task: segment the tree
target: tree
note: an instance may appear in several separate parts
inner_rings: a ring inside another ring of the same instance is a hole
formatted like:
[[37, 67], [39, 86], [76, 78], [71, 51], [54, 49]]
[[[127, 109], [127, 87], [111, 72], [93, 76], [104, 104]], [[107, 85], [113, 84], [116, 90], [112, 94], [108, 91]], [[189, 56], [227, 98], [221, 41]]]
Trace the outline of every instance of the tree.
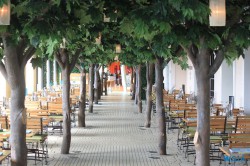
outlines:
[[63, 140], [61, 149], [61, 153], [64, 154], [68, 154], [69, 152], [71, 140], [71, 115], [70, 98], [69, 100], [70, 94], [70, 74], [74, 67], [81, 51], [80, 49], [77, 50], [73, 57], [72, 61], [69, 60], [69, 55], [65, 49], [60, 49], [56, 52], [55, 56], [56, 60], [61, 68], [62, 72], [62, 79], [63, 83], [62, 88], [62, 94], [63, 94], [62, 98], [63, 118]]
[[[145, 46], [144, 50], [147, 50], [147, 55], [143, 54], [144, 55], [144, 59], [155, 62], [155, 73], [156, 77], [155, 81], [156, 87], [156, 110], [158, 119], [159, 135], [159, 152], [162, 156], [166, 154], [166, 135], [165, 112], [163, 102], [163, 66], [165, 61], [169, 61], [171, 59], [178, 59], [182, 54], [182, 50], [176, 43], [176, 35], [172, 31], [172, 13], [168, 11], [169, 7], [167, 1], [152, 1], [138, 1], [134, 2], [131, 12], [126, 16], [125, 16], [121, 22], [121, 32], [131, 37], [135, 41], [139, 41], [137, 45], [141, 44]], [[147, 103], [150, 104], [150, 102]]]
[[[238, 1], [232, 0], [226, 2], [227, 19], [225, 27], [209, 27], [208, 20], [210, 12], [208, 4], [208, 1], [201, 1], [193, 0], [188, 2], [186, 1], [175, 1], [171, 0], [169, 3], [173, 10], [172, 12], [179, 18], [172, 18], [176, 20], [174, 24], [174, 30], [178, 37], [179, 43], [185, 51], [192, 62], [195, 69], [195, 73], [197, 82], [198, 93], [197, 94], [197, 127], [194, 140], [196, 151], [196, 164], [204, 166], [210, 165], [209, 158], [209, 148], [210, 142], [209, 138], [210, 134], [210, 107], [209, 103], [210, 99], [210, 88], [209, 81], [210, 77], [214, 75], [225, 58], [229, 62], [230, 62], [239, 56], [243, 54], [243, 50], [248, 48], [250, 44], [249, 36], [250, 36], [249, 26], [250, 10], [249, 3], [242, 0]], [[212, 65], [210, 63], [210, 59], [211, 57], [215, 59]]]
[[[10, 141], [11, 149], [11, 165], [27, 165], [27, 161], [26, 134], [26, 111], [24, 103], [25, 95], [25, 84], [24, 69], [27, 62], [32, 56], [36, 52], [36, 48], [40, 38], [41, 38], [52, 33], [43, 28], [43, 27], [48, 25], [51, 20], [49, 18], [45, 20], [44, 17], [54, 4], [42, 1], [35, 4], [29, 1], [15, 1], [10, 5], [12, 5], [11, 14], [11, 21], [10, 26], [0, 26], [1, 42], [3, 42], [3, 45], [1, 49], [1, 59], [4, 59], [0, 63], [0, 69], [3, 75], [9, 84], [11, 89], [11, 99], [10, 103], [11, 111], [10, 115], [11, 131]], [[2, 0], [0, 4], [2, 7], [2, 2], [7, 2]]]
[[[58, 7], [53, 10], [54, 18], [55, 19], [61, 18], [60, 27], [59, 25], [56, 29], [52, 28], [51, 31], [54, 31], [54, 34], [47, 39], [45, 39], [41, 45], [41, 48], [45, 43], [45, 48], [47, 55], [52, 56], [55, 52], [54, 56], [60, 66], [62, 71], [63, 88], [62, 104], [63, 102], [63, 138], [61, 150], [61, 154], [69, 154], [71, 139], [71, 120], [70, 99], [69, 101], [70, 93], [70, 74], [76, 63], [80, 55], [83, 50], [84, 45], [84, 41], [91, 39], [89, 29], [94, 24], [102, 21], [102, 11], [103, 7], [100, 1], [91, 2], [87, 1], [65, 1], [67, 2], [57, 3]], [[91, 11], [95, 9], [95, 14]], [[93, 37], [94, 40], [97, 37]]]

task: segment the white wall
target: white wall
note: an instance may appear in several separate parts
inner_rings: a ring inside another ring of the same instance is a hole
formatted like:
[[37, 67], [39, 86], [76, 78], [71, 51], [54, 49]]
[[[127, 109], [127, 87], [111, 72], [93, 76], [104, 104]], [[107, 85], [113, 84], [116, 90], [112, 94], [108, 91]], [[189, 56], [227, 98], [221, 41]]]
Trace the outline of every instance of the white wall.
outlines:
[[245, 113], [250, 114], [250, 72], [249, 74], [250, 68], [250, 47], [249, 49], [245, 51], [244, 68], [244, 72], [245, 70], [244, 75], [244, 105]]
[[222, 92], [221, 99], [223, 103], [228, 102], [229, 98], [229, 96], [233, 96], [233, 65], [231, 65], [229, 66], [226, 62], [225, 60], [222, 64], [222, 87], [221, 85]]
[[183, 87], [182, 86], [183, 84], [186, 85], [187, 76], [186, 74], [186, 70], [182, 70], [180, 66], [177, 64], [173, 65], [175, 66], [175, 89], [179, 89]]
[[[174, 64], [173, 61], [170, 61], [166, 67], [165, 67], [163, 71], [164, 81], [164, 89], [167, 90], [172, 90], [173, 88], [177, 89], [177, 90], [181, 88], [183, 84], [187, 87], [187, 80], [188, 76], [187, 74], [187, 70], [182, 70], [180, 66], [178, 64]], [[192, 74], [191, 79], [193, 79], [194, 78]], [[192, 90], [194, 86], [190, 85], [192, 88]], [[188, 93], [187, 90], [186, 93]]]
[[196, 92], [197, 85], [196, 83], [195, 74], [195, 70], [190, 59], [188, 59], [188, 64], [189, 68], [186, 71], [186, 94], [190, 94], [191, 93]]
[[221, 66], [216, 73], [214, 77], [215, 91], [214, 90], [215, 96], [215, 103], [220, 103], [224, 105], [228, 104], [229, 96], [233, 96], [233, 65], [230, 65], [230, 66], [225, 62], [227, 61], [223, 61], [222, 65]]

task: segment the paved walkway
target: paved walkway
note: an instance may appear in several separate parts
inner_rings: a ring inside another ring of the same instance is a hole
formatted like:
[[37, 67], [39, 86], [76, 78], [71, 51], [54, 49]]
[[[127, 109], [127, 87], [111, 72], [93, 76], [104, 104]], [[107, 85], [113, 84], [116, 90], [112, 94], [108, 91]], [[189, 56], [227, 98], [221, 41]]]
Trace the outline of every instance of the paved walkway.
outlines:
[[[183, 155], [183, 152], [178, 150], [176, 143], [176, 139], [177, 131], [171, 132], [168, 135], [167, 151], [168, 155], [160, 156], [157, 152], [157, 130], [156, 117], [153, 115], [152, 127], [148, 129], [143, 127], [145, 115], [138, 113], [135, 106], [128, 93], [117, 92], [113, 92], [107, 96], [103, 96], [101, 101], [98, 105], [94, 105], [94, 114], [87, 113], [86, 120], [87, 128], [80, 128], [76, 127], [72, 128], [72, 141], [69, 155], [60, 155], [60, 149], [62, 140], [62, 136], [58, 135], [50, 135], [48, 139], [49, 153], [49, 165], [54, 166], [164, 166], [189, 166], [193, 165], [193, 162], [187, 162]], [[218, 165], [218, 161], [217, 163], [211, 163], [211, 165]], [[33, 165], [33, 162], [29, 161], [29, 165]], [[189, 160], [193, 161], [192, 156]], [[38, 165], [42, 165], [40, 162]]]

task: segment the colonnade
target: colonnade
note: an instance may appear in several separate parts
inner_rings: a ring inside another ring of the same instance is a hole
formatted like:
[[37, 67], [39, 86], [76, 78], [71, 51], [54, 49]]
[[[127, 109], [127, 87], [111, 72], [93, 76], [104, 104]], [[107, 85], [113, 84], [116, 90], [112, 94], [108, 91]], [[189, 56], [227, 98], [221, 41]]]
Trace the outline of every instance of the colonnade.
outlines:
[[[233, 61], [232, 64], [228, 64], [225, 60], [214, 76], [214, 85], [213, 89], [214, 99], [216, 103], [221, 103], [225, 105], [229, 102], [229, 96], [234, 96], [234, 104], [236, 108], [243, 107], [246, 113], [250, 114], [250, 72], [249, 74], [250, 68], [250, 48], [245, 51], [245, 57], [240, 56], [237, 60]], [[180, 89], [184, 83], [186, 92], [187, 93], [197, 93], [197, 88], [196, 84], [195, 71], [190, 60], [188, 62], [189, 68], [183, 71], [179, 65], [175, 64], [171, 61], [169, 63], [165, 68], [163, 74], [164, 72], [164, 86], [165, 90]]]

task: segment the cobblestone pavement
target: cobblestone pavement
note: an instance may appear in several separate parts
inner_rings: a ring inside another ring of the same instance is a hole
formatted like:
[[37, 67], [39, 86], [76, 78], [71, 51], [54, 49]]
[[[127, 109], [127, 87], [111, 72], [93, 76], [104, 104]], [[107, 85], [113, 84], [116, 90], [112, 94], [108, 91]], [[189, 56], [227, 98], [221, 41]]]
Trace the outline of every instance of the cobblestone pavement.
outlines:
[[[49, 135], [48, 139], [49, 157], [48, 161], [49, 161], [48, 165], [55, 166], [134, 166], [189, 166], [193, 165], [194, 157], [190, 156], [190, 162], [188, 162], [183, 153], [176, 145], [177, 131], [169, 131], [167, 137], [167, 155], [162, 156], [157, 153], [157, 129], [156, 116], [152, 115], [152, 128], [143, 128], [145, 116], [145, 113], [138, 113], [135, 104], [131, 101], [128, 93], [117, 92], [113, 92], [107, 96], [103, 96], [98, 105], [94, 105], [94, 114], [86, 113], [86, 128], [72, 127], [72, 141], [69, 155], [64, 155], [60, 154], [60, 149], [62, 140], [62, 136], [59, 134]], [[219, 165], [218, 162], [211, 162], [211, 165]], [[29, 165], [34, 165], [33, 161], [29, 161]], [[41, 162], [36, 165], [42, 165]]]

